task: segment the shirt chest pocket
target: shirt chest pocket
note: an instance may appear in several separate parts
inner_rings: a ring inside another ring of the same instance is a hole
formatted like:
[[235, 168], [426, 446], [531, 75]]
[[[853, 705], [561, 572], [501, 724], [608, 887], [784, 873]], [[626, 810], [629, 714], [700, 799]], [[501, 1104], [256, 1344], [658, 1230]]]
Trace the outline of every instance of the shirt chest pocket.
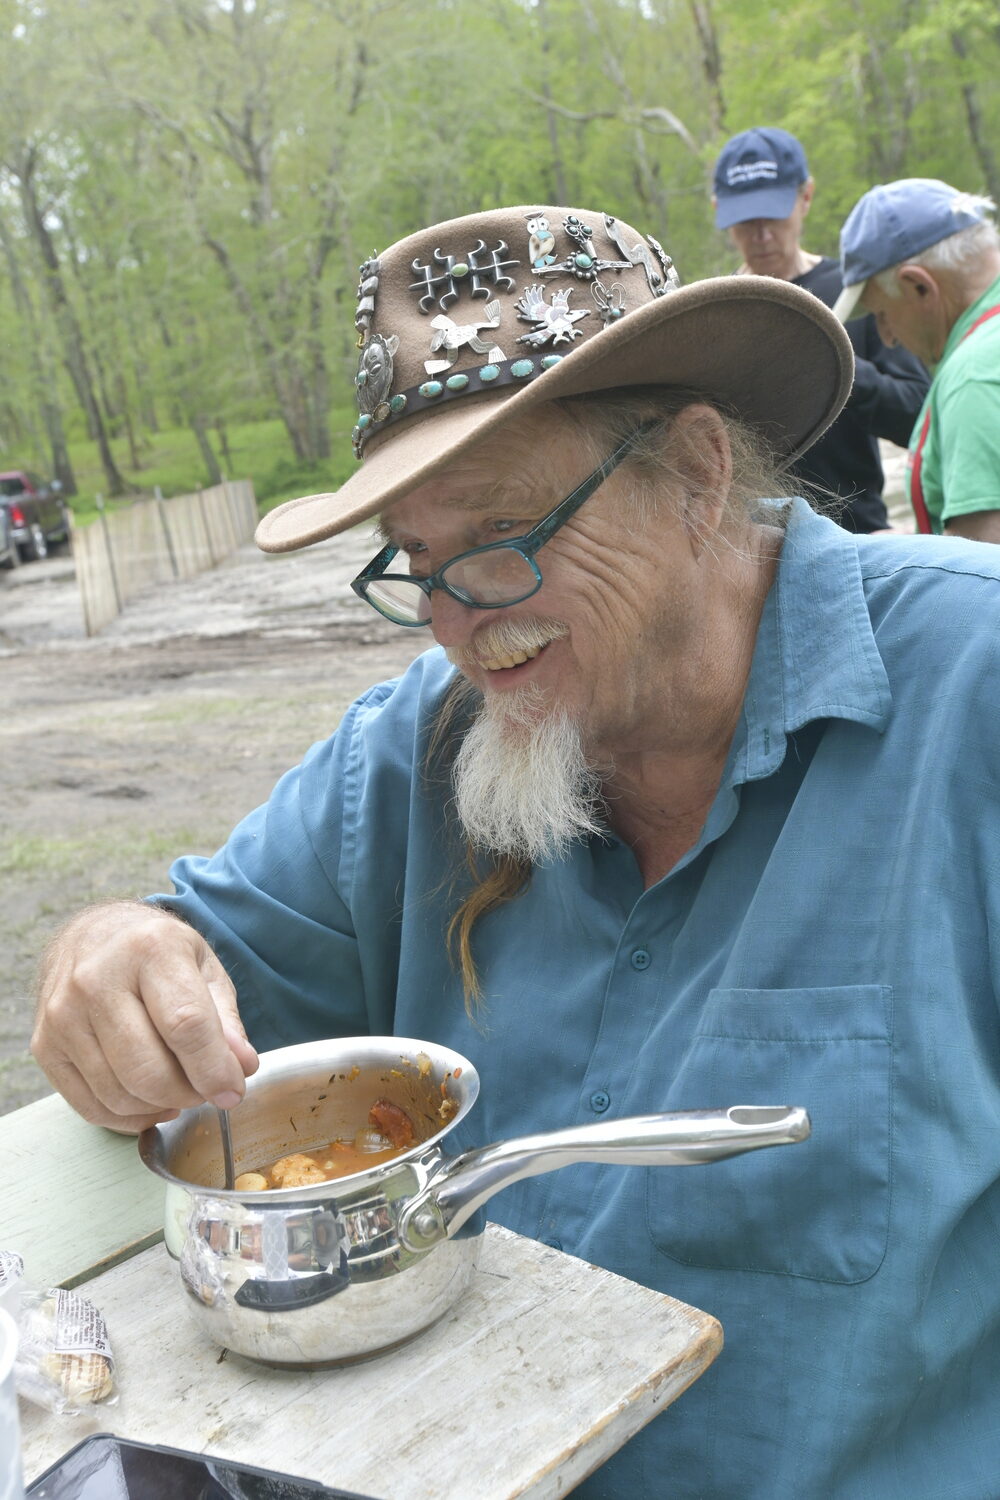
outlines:
[[892, 990], [875, 985], [791, 990], [716, 989], [710, 995], [694, 1037], [671, 1074], [667, 1098], [658, 1107], [671, 1110], [758, 1104], [805, 1106], [811, 1117], [812, 1135], [804, 1144], [763, 1150], [704, 1167], [649, 1170], [646, 1183], [648, 1228], [656, 1247], [676, 1261], [703, 1268], [778, 1273], [843, 1284], [865, 1281], [877, 1271], [886, 1251], [890, 1194]]

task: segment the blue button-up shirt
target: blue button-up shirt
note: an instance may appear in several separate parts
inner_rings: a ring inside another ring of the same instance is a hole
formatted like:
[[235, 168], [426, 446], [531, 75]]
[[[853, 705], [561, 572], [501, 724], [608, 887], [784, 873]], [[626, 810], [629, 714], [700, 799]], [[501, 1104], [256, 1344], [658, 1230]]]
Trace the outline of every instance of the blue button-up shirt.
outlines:
[[855, 538], [796, 503], [759, 630], [745, 704], [718, 792], [699, 841], [664, 879], [645, 891], [631, 850], [611, 836], [577, 844], [567, 859], [536, 870], [526, 894], [480, 920], [473, 937], [486, 995], [479, 1023], [470, 1022], [442, 934], [452, 909], [445, 785], [421, 773], [428, 728], [451, 670], [437, 650], [364, 696], [212, 860], [180, 860], [171, 902], [211, 938], [234, 977], [250, 1034], [260, 1048], [359, 1030], [431, 1038], [467, 1054], [483, 1077], [475, 1117], [480, 1141], [630, 1114], [751, 1103], [805, 1105], [814, 1125], [809, 1142], [692, 1169], [575, 1166], [513, 1186], [490, 1202], [491, 1218], [716, 1314], [725, 1328], [726, 1349], [699, 1382], [580, 1488], [581, 1496], [682, 1500], [994, 1500], [1000, 1493], [1000, 972], [998, 766], [1000, 759], [1000, 549], [952, 540]]

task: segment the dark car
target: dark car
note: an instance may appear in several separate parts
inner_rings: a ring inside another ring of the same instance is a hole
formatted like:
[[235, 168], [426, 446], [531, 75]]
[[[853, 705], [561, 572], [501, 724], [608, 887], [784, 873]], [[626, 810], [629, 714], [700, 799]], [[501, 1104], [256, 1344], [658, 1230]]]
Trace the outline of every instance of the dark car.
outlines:
[[46, 482], [27, 471], [0, 471], [0, 566], [10, 568], [20, 563], [45, 557], [51, 546], [67, 541], [69, 536], [69, 524], [65, 504], [61, 499], [59, 481]]

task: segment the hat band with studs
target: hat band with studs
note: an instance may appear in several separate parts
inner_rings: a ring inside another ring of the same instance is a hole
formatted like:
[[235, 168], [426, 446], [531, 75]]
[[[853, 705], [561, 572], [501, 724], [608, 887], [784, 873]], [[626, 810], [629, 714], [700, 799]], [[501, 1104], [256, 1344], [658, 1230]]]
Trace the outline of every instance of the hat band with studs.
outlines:
[[492, 363], [450, 375], [443, 380], [431, 379], [381, 402], [372, 413], [361, 413], [352, 432], [352, 441], [356, 457], [361, 458], [365, 442], [375, 432], [387, 426], [394, 420], [433, 407], [437, 407], [460, 396], [485, 391], [494, 391], [511, 385], [522, 385], [560, 363], [564, 356], [557, 354], [548, 354], [536, 359], [524, 357], [501, 365]]

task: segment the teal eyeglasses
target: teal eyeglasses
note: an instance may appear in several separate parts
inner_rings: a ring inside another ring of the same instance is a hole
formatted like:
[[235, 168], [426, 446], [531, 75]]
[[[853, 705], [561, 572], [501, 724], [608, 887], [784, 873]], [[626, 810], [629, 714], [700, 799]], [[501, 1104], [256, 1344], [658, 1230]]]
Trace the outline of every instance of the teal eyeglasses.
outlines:
[[638, 437], [659, 424], [659, 418], [642, 423], [576, 488], [526, 534], [472, 549], [450, 559], [435, 573], [426, 577], [385, 572], [400, 549], [390, 542], [352, 582], [351, 588], [389, 621], [405, 627], [422, 627], [430, 624], [432, 591], [440, 590], [469, 608], [494, 609], [521, 602], [539, 591], [543, 580], [535, 555], [603, 483], [628, 454]]

